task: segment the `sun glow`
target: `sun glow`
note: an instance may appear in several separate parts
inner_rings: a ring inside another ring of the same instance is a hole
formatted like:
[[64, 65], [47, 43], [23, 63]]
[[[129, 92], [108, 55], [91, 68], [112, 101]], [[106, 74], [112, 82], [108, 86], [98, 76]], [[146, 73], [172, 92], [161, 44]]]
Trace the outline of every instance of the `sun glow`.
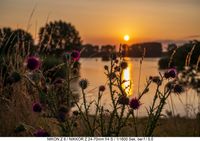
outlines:
[[129, 41], [130, 37], [129, 35], [124, 35], [124, 39], [125, 41]]

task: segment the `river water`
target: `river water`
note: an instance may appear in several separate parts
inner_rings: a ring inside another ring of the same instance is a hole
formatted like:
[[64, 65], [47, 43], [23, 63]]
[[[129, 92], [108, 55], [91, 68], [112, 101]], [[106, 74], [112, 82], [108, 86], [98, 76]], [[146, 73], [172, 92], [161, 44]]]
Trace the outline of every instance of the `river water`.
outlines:
[[[103, 95], [101, 104], [108, 109], [111, 109], [111, 102], [110, 95], [108, 90], [108, 86], [106, 84], [107, 80], [107, 78], [105, 74], [104, 65], [109, 65], [110, 62], [101, 61], [101, 58], [85, 58], [80, 60], [81, 64], [81, 78], [85, 78], [89, 81], [89, 85], [87, 89], [86, 88], [86, 93], [87, 101], [91, 101], [95, 99], [97, 99], [98, 93], [98, 87], [101, 85], [106, 85], [106, 91], [105, 91]], [[140, 58], [125, 58], [128, 63], [128, 68], [124, 71], [123, 78], [126, 80], [130, 80], [131, 82], [131, 88], [129, 92], [129, 96], [130, 98], [139, 96], [138, 95], [138, 87], [140, 92], [142, 92], [145, 86], [147, 78], [151, 76], [159, 75], [159, 70], [162, 74], [163, 72], [158, 69], [158, 58], [146, 58], [144, 59], [141, 67], [141, 71], [140, 84], [139, 83], [139, 74], [140, 62]], [[166, 114], [166, 110], [171, 111], [176, 115], [194, 117], [195, 114], [198, 110], [198, 105], [200, 97], [195, 91], [187, 88], [185, 93], [179, 95], [172, 93], [167, 102], [167, 103], [164, 108], [163, 113], [164, 114]], [[147, 114], [146, 108], [147, 108], [152, 104], [153, 98], [155, 92], [156, 86], [155, 84], [151, 84], [149, 92], [140, 100], [142, 104], [138, 111], [138, 116], [146, 116]], [[91, 109], [91, 113], [95, 112], [94, 111], [94, 106], [92, 106]], [[162, 92], [163, 91], [163, 87], [161, 87]]]

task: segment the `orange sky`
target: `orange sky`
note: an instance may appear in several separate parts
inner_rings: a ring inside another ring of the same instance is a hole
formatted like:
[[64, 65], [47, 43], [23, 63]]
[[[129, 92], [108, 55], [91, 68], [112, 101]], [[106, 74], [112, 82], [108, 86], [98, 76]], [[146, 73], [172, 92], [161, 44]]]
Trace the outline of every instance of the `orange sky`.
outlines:
[[34, 7], [36, 7], [35, 11], [31, 20], [31, 27], [29, 31], [33, 34], [33, 38], [39, 30], [39, 27], [44, 26], [48, 15], [49, 15], [49, 21], [57, 20], [61, 19], [72, 23], [80, 33], [84, 43], [105, 44], [118, 44], [123, 41], [123, 35], [128, 34], [130, 35], [130, 43], [149, 41], [175, 40], [200, 39], [200, 0], [0, 0], [0, 27], [5, 27], [7, 26], [17, 28], [17, 27], [26, 29], [28, 20]]

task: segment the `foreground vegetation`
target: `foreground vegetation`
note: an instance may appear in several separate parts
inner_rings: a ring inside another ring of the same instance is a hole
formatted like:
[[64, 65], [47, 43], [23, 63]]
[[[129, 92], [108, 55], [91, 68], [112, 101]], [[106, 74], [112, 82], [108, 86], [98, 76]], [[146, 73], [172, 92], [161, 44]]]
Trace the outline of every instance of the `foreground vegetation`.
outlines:
[[[99, 84], [98, 93], [98, 98], [88, 102], [86, 90], [89, 84], [87, 78], [83, 78], [79, 75], [80, 65], [79, 60], [81, 55], [81, 51], [78, 46], [80, 42], [68, 42], [70, 36], [80, 41], [78, 34], [74, 28], [72, 35], [69, 29], [64, 33], [62, 28], [57, 28], [52, 22], [41, 29], [41, 34], [40, 48], [28, 48], [29, 42], [22, 41], [23, 36], [18, 36], [20, 40], [14, 40], [16, 37], [1, 38], [1, 50], [0, 101], [0, 118], [1, 122], [0, 135], [3, 136], [180, 136], [200, 136], [199, 121], [199, 115], [200, 107], [196, 110], [194, 119], [188, 119], [176, 117], [172, 114], [165, 118], [163, 113], [166, 103], [170, 96], [174, 94], [179, 95], [183, 93], [186, 88], [182, 87], [191, 84], [198, 93], [199, 87], [199, 60], [194, 68], [190, 66], [192, 50], [186, 59], [187, 71], [196, 71], [186, 78], [194, 78], [193, 84], [191, 83], [177, 72], [176, 68], [172, 68], [169, 61], [169, 67], [164, 73], [160, 73], [154, 76], [150, 76], [147, 80], [143, 91], [138, 91], [137, 97], [128, 98], [131, 82], [125, 87], [123, 85], [131, 80], [124, 80], [122, 74], [128, 65], [124, 57], [123, 45], [121, 45], [118, 53], [114, 52], [110, 53], [110, 65], [104, 67], [104, 71], [107, 81], [105, 85]], [[143, 118], [138, 118], [137, 113], [142, 105], [141, 101], [149, 92], [150, 85], [155, 85], [156, 88], [153, 99], [150, 99], [152, 103], [147, 109], [147, 117]], [[105, 89], [108, 89], [111, 101], [111, 108], [106, 110], [101, 100], [104, 95]], [[71, 29], [73, 26], [60, 22], [54, 22], [62, 27]], [[145, 47], [139, 64], [141, 68], [146, 52]], [[91, 116], [91, 106], [96, 110]], [[54, 52], [58, 46], [61, 50]], [[72, 107], [76, 107], [77, 110], [72, 111]], [[56, 34], [53, 34], [54, 30]]]

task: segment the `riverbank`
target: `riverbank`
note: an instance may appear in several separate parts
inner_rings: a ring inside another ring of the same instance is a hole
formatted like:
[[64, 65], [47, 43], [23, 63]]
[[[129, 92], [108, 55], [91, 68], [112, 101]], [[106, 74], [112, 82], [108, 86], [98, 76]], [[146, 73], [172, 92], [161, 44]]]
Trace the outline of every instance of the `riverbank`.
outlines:
[[[184, 117], [170, 117], [168, 118], [163, 118], [159, 119], [159, 120], [153, 134], [154, 137], [199, 137], [200, 135], [200, 118], [193, 119]], [[124, 128], [123, 127], [119, 135], [120, 136], [136, 136], [135, 130], [135, 126], [133, 124], [133, 120], [131, 117]], [[73, 136], [87, 136], [87, 130], [82, 127], [85, 127], [83, 123], [79, 119], [75, 124]], [[143, 133], [144, 132], [147, 120], [146, 116], [142, 118], [140, 118], [136, 119], [137, 125], [137, 136], [144, 136]], [[59, 128], [52, 128], [54, 126], [51, 126], [52, 135], [53, 136], [60, 136], [58, 130], [59, 132]], [[102, 135], [98, 134], [98, 129], [97, 132], [95, 135], [96, 136], [100, 136]], [[108, 121], [106, 117], [105, 116], [105, 121]]]

